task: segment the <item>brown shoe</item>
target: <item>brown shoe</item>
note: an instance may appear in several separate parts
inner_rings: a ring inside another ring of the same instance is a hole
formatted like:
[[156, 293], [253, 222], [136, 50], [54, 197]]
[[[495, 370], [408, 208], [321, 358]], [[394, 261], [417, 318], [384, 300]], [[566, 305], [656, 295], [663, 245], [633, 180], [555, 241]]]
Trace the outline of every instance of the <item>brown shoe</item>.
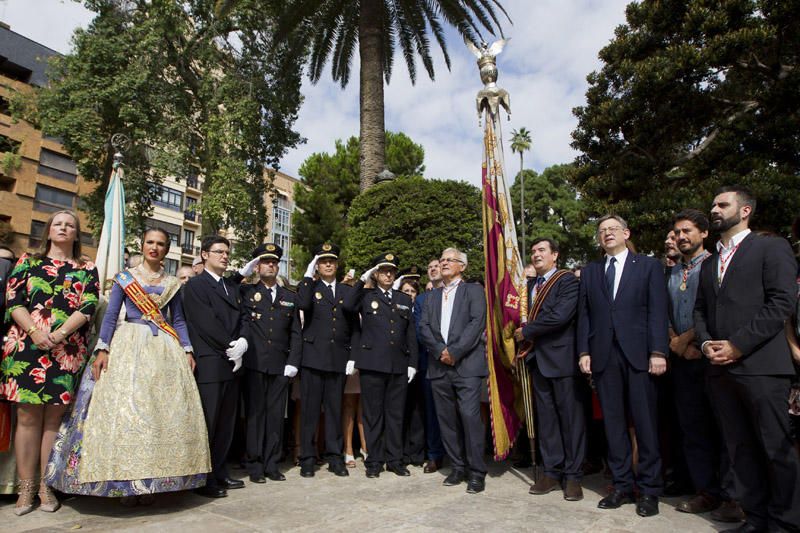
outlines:
[[711, 495], [704, 493], [699, 493], [690, 499], [680, 502], [676, 507], [677, 511], [693, 514], [704, 513], [712, 511], [720, 507], [721, 503], [719, 499]]
[[530, 487], [529, 494], [540, 495], [546, 494], [560, 488], [560, 481], [548, 476], [542, 476], [535, 484]]
[[583, 493], [581, 483], [579, 480], [569, 479], [566, 482], [566, 486], [564, 490], [564, 499], [568, 501], [579, 501], [583, 499]]
[[740, 522], [745, 520], [745, 516], [743, 511], [737, 502], [733, 501], [726, 501], [721, 503], [721, 505], [710, 514], [711, 519], [716, 521], [733, 523]]
[[438, 471], [442, 466], [442, 460], [428, 460], [425, 465], [423, 471], [425, 474], [434, 473]]

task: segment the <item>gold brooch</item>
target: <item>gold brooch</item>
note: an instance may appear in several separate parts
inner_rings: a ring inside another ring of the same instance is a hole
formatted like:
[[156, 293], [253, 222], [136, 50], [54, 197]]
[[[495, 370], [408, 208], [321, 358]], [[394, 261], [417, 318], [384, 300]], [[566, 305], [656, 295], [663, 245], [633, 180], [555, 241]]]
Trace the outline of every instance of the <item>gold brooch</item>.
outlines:
[[261, 293], [256, 292], [253, 298], [256, 302], [260, 302], [262, 298], [262, 297]]

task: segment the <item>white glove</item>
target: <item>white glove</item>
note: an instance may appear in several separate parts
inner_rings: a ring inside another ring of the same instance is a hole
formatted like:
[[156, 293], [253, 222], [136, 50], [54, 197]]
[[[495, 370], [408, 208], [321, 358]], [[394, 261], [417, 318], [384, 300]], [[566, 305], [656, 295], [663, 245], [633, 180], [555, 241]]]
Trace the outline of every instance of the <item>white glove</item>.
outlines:
[[346, 369], [345, 372], [348, 376], [353, 374], [355, 370], [355, 363], [353, 360], [349, 360], [346, 365]]
[[311, 278], [314, 276], [316, 265], [319, 259], [319, 255], [316, 255], [309, 264], [306, 270], [304, 277]]
[[284, 369], [284, 377], [288, 377], [291, 378], [296, 376], [299, 370], [295, 367], [287, 364]]
[[404, 278], [408, 276], [404, 275], [397, 277], [392, 286], [392, 289], [396, 290], [400, 290], [400, 287]]
[[365, 272], [360, 278], [361, 281], [365, 283], [368, 281], [375, 271], [376, 272], [378, 269], [377, 265], [376, 267], [373, 267]]
[[234, 363], [234, 368], [233, 366], [232, 372], [236, 372], [241, 368], [242, 364], [242, 358], [240, 357], [238, 358], [230, 358], [228, 359]]
[[408, 367], [407, 370], [408, 379], [408, 383], [410, 383], [416, 375], [417, 371], [416, 369], [412, 367]]
[[260, 257], [256, 257], [250, 261], [243, 267], [239, 270], [239, 274], [245, 277], [249, 277], [253, 272], [255, 268], [260, 261]]
[[240, 337], [240, 338], [236, 340], [231, 342], [228, 349], [226, 349], [226, 354], [230, 360], [241, 359], [244, 354], [248, 349], [248, 345], [247, 341], [244, 337]]

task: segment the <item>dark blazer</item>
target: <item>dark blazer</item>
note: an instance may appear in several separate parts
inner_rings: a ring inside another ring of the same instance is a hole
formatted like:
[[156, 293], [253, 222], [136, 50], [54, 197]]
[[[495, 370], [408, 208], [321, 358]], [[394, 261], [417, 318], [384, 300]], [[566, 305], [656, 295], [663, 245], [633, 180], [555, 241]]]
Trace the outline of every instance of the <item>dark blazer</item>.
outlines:
[[591, 358], [591, 368], [593, 372], [601, 372], [605, 369], [615, 338], [632, 367], [640, 371], [648, 371], [650, 354], [656, 352], [666, 356], [668, 352], [668, 297], [663, 268], [660, 262], [654, 258], [629, 252], [625, 264], [616, 297], [613, 301], [605, 284], [605, 258], [591, 263], [581, 272], [577, 332], [577, 354], [589, 354]]
[[717, 280], [719, 255], [715, 254], [703, 263], [694, 312], [695, 331], [699, 344], [709, 340], [728, 340], [742, 352], [743, 356], [736, 362], [726, 366], [709, 365], [709, 372], [720, 372], [723, 368], [734, 374], [747, 375], [794, 375], [795, 371], [784, 330], [784, 323], [792, 315], [796, 301], [797, 289], [796, 280], [797, 264], [787, 241], [782, 238], [761, 236], [751, 232], [741, 243], [730, 261], [721, 286]]
[[364, 370], [395, 374], [406, 374], [408, 367], [417, 368], [418, 349], [411, 297], [400, 291], [391, 290], [391, 302], [379, 288], [366, 289], [363, 282], [359, 280], [344, 301], [344, 307], [346, 311], [360, 314], [361, 322], [358, 342], [353, 344], [353, 354], [356, 368]]
[[[577, 308], [580, 286], [579, 280], [571, 273], [567, 273], [557, 281], [548, 293], [538, 314], [536, 320], [526, 323], [522, 331], [524, 337], [533, 343], [533, 348], [526, 357], [526, 363], [535, 359], [538, 367], [543, 376], [550, 378], [573, 376], [578, 373], [575, 336]], [[536, 280], [529, 280], [528, 285], [529, 294]], [[529, 307], [534, 306], [531, 300]]]
[[226, 279], [227, 294], [206, 270], [191, 279], [183, 286], [183, 306], [189, 333], [196, 360], [196, 368], [195, 373], [198, 383], [209, 383], [233, 380], [233, 363], [229, 361], [225, 352], [230, 343], [241, 336], [241, 300], [239, 296], [239, 286]]
[[443, 377], [449, 367], [440, 362], [441, 353], [446, 347], [455, 361], [455, 370], [462, 377], [486, 377], [489, 373], [486, 359], [485, 336], [486, 306], [484, 288], [478, 284], [462, 282], [456, 291], [452, 315], [448, 335], [448, 343], [444, 342], [441, 331], [442, 288], [433, 289], [426, 297], [420, 322], [420, 335], [428, 349], [429, 357], [427, 377], [432, 380]]
[[5, 291], [8, 274], [12, 271], [14, 265], [8, 260], [0, 258], [0, 333], [4, 332], [3, 326], [5, 314], [6, 302]]
[[354, 314], [344, 311], [344, 299], [354, 291], [352, 287], [339, 282], [335, 284], [336, 292], [334, 300], [329, 298], [324, 282], [305, 277], [298, 286], [297, 304], [304, 313], [304, 325], [302, 330], [303, 346], [300, 366], [331, 372], [345, 373], [347, 362], [351, 357], [351, 344], [353, 335], [357, 335], [358, 321]]
[[302, 350], [302, 336], [300, 318], [295, 293], [283, 287], [275, 285], [276, 295], [273, 303], [269, 297], [265, 285], [260, 282], [256, 284], [245, 284], [240, 286], [240, 293], [242, 304], [242, 334], [248, 339], [248, 350], [244, 356], [243, 364], [244, 368], [272, 375], [283, 375], [286, 364], [299, 368]]

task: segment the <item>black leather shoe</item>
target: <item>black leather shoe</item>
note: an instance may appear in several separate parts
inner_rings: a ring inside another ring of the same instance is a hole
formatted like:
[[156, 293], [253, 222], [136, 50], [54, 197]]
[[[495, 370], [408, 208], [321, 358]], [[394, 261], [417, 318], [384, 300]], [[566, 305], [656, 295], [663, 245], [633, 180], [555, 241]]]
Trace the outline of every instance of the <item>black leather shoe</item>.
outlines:
[[280, 472], [276, 471], [274, 472], [266, 472], [265, 474], [266, 478], [270, 479], [272, 481], [285, 481], [286, 479], [285, 475]]
[[250, 481], [253, 483], [261, 484], [266, 483], [266, 479], [264, 475], [257, 474], [255, 475], [251, 474], [249, 477]]
[[381, 467], [375, 467], [371, 466], [366, 468], [366, 477], [369, 478], [378, 478], [382, 469]]
[[474, 494], [482, 492], [485, 490], [485, 477], [481, 475], [476, 475], [474, 474], [469, 476], [466, 492], [470, 494]]
[[315, 476], [314, 468], [313, 464], [309, 465], [302, 465], [300, 475], [305, 478], [310, 478]]
[[443, 482], [443, 485], [448, 486], [455, 486], [461, 483], [466, 480], [466, 475], [465, 471], [461, 470], [453, 469]]
[[659, 514], [658, 503], [658, 497], [645, 495], [638, 499], [636, 507], [636, 512], [639, 516], [646, 517], [654, 516]]
[[745, 522], [741, 525], [735, 528], [723, 530], [722, 529], [721, 533], [763, 533], [767, 531], [767, 529], [757, 527], [751, 524]]
[[329, 463], [328, 471], [333, 472], [336, 476], [341, 477], [345, 477], [349, 476], [349, 472], [343, 463], [338, 462], [334, 463]]
[[221, 498], [227, 496], [227, 492], [224, 488], [217, 486], [204, 486], [194, 490], [194, 493], [198, 495], [210, 498]]
[[245, 484], [243, 481], [231, 478], [227, 478], [220, 481], [219, 480], [218, 485], [226, 489], [235, 489], [244, 488]]
[[393, 473], [398, 476], [405, 477], [411, 475], [409, 470], [405, 466], [401, 465], [387, 465], [386, 470]]
[[615, 509], [620, 507], [621, 505], [634, 502], [632, 495], [630, 493], [626, 493], [616, 490], [611, 493], [599, 501], [598, 508], [603, 509]]

